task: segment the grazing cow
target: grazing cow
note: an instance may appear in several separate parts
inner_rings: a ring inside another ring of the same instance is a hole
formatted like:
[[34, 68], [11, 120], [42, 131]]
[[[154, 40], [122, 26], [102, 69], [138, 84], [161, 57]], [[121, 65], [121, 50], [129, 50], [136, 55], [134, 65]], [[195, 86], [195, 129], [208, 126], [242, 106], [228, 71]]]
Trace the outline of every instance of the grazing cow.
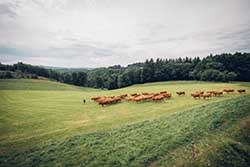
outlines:
[[224, 89], [223, 91], [227, 93], [235, 92], [234, 91], [234, 89]]
[[117, 103], [117, 102], [121, 101], [121, 99], [118, 95], [118, 97], [112, 96], [108, 97], [101, 97], [95, 100], [97, 103], [103, 106], [109, 104]]
[[93, 97], [90, 99], [95, 101], [101, 98], [103, 98], [99, 96], [97, 97]]
[[152, 100], [155, 101], [160, 101], [164, 100], [164, 96], [162, 95], [159, 95], [152, 97]]
[[219, 96], [223, 95], [223, 92], [221, 91], [207, 91], [207, 93], [215, 96]]
[[176, 93], [178, 96], [185, 95], [185, 92], [183, 91], [178, 91], [180, 92], [176, 92]]
[[125, 100], [132, 101], [133, 97], [132, 96], [129, 96], [125, 97]]
[[196, 91], [197, 94], [204, 94], [204, 91]]
[[212, 97], [212, 94], [210, 93], [206, 93], [208, 94], [203, 94], [201, 95], [203, 98], [204, 99]]
[[141, 95], [139, 96], [135, 98], [134, 97], [134, 101], [138, 102], [141, 101], [145, 101], [151, 99], [152, 95]]
[[134, 98], [133, 101], [138, 102], [143, 101], [144, 100], [142, 96], [138, 96]]
[[168, 99], [171, 98], [172, 95], [170, 94], [172, 93], [165, 93], [161, 95], [165, 96], [163, 97]]
[[160, 95], [160, 93], [153, 93], [154, 96], [156, 96]]
[[102, 105], [103, 107], [104, 105], [109, 103], [109, 100], [106, 98], [101, 98], [97, 100], [98, 104]]
[[97, 103], [105, 101], [107, 98], [108, 97], [101, 97], [95, 100]]
[[243, 89], [236, 90], [240, 93], [245, 93], [247, 91], [244, 89]]
[[198, 93], [191, 93], [191, 95], [194, 99], [199, 98], [199, 100], [202, 94]]
[[143, 98], [143, 100], [149, 100], [154, 96], [152, 95], [144, 95]]
[[213, 94], [217, 91], [209, 90], [211, 91], [207, 91], [207, 93]]
[[213, 95], [216, 96], [222, 96], [223, 95], [223, 91], [214, 91]]
[[120, 97], [121, 99], [125, 99], [128, 95], [126, 94], [122, 94], [124, 95], [117, 96]]

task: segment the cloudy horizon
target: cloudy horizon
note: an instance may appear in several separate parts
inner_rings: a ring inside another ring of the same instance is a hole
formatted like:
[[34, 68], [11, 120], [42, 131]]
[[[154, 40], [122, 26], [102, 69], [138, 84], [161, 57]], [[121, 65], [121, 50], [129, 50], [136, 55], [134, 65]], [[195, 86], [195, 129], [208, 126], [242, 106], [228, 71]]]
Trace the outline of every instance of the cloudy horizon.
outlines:
[[241, 52], [250, 52], [250, 0], [244, 0], [170, 0], [80, 0], [1, 0], [0, 5], [0, 62], [10, 64], [20, 61], [31, 64], [38, 65], [65, 67], [98, 67], [109, 66], [118, 64], [125, 65], [137, 62], [142, 62], [150, 58], [168, 58], [206, 56], [211, 53], [213, 54]]

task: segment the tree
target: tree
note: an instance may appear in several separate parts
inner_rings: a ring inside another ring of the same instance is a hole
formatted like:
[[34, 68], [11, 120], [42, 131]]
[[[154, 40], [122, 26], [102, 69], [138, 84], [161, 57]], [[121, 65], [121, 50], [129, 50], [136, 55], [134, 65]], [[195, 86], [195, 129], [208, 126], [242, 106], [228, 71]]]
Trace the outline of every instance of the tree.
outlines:
[[146, 82], [150, 82], [154, 81], [154, 70], [155, 72], [154, 65], [154, 60], [152, 59], [148, 60], [148, 58], [144, 64], [143, 71], [143, 81]]
[[233, 54], [223, 53], [219, 55], [210, 55], [202, 59], [196, 57], [192, 59], [187, 57], [174, 59], [148, 59], [143, 63], [137, 63], [131, 64], [125, 67], [118, 65], [111, 66], [107, 68], [99, 68], [83, 71], [69, 71], [63, 72], [52, 69], [47, 69], [40, 66], [34, 66], [29, 64], [25, 64], [21, 62], [11, 65], [7, 65], [0, 63], [1, 78], [32, 78], [43, 77], [62, 82], [82, 86], [86, 86], [98, 88], [116, 89], [117, 88], [139, 83], [153, 82], [158, 81], [181, 80], [188, 80], [192, 79], [195, 80], [218, 81], [230, 81], [234, 80], [243, 81], [250, 81], [250, 53], [243, 53], [237, 52]]
[[100, 77], [96, 77], [95, 86], [97, 88], [104, 88], [104, 84], [102, 83], [104, 83], [102, 78]]
[[226, 75], [227, 81], [233, 81], [237, 78], [237, 74], [234, 72], [228, 72]]
[[222, 79], [222, 75], [223, 75], [219, 70], [209, 69], [205, 70], [205, 71], [201, 73], [201, 80], [208, 81], [220, 81], [218, 80]]

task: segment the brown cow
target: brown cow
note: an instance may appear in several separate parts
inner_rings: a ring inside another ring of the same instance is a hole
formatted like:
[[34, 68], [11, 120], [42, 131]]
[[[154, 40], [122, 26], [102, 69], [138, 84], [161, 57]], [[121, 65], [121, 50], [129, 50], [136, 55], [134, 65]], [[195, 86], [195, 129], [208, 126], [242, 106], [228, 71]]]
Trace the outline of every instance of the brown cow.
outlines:
[[235, 92], [234, 91], [234, 89], [224, 89], [223, 91], [227, 93]]
[[132, 96], [129, 96], [125, 97], [125, 100], [131, 101], [135, 98]]
[[162, 95], [159, 95], [152, 97], [152, 100], [155, 101], [160, 101], [164, 100], [164, 96]]
[[212, 97], [212, 94], [210, 93], [206, 93], [208, 94], [203, 94], [201, 95], [203, 98], [204, 99]]
[[164, 97], [168, 99], [169, 97], [170, 99], [172, 95], [170, 94], [172, 93], [165, 93], [161, 95], [165, 96]]
[[209, 90], [211, 91], [207, 91], [207, 93], [213, 94], [217, 91]]
[[121, 99], [125, 99], [128, 95], [126, 94], [122, 94], [124, 95], [117, 96], [120, 97]]
[[109, 104], [117, 103], [117, 102], [121, 101], [121, 98], [119, 97], [111, 96], [109, 97], [103, 97], [99, 98], [96, 100], [95, 101], [99, 104], [103, 106]]
[[133, 101], [138, 102], [143, 101], [144, 100], [142, 96], [138, 96], [134, 98]]
[[247, 91], [244, 89], [243, 89], [236, 90], [240, 93], [245, 93]]
[[204, 91], [196, 91], [196, 94], [204, 94]]
[[185, 95], [185, 92], [183, 91], [178, 91], [180, 92], [176, 92], [176, 93], [178, 96]]
[[216, 96], [222, 96], [223, 95], [223, 91], [214, 91], [213, 95]]
[[96, 97], [93, 97], [90, 99], [95, 101], [101, 98], [100, 96]]
[[191, 95], [194, 99], [199, 98], [199, 100], [202, 94], [198, 93], [191, 93]]

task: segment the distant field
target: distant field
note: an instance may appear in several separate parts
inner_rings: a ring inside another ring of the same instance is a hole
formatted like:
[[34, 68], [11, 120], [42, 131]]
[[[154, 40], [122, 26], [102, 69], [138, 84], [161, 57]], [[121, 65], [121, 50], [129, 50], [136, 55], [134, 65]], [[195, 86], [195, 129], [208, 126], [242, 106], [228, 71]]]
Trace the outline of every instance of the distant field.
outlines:
[[49, 80], [45, 80], [27, 79], [0, 79], [0, 90], [73, 90], [80, 91], [78, 90], [91, 91], [96, 91], [96, 89], [79, 87], [62, 83], [50, 81]]
[[[195, 136], [206, 135], [200, 132], [201, 129], [210, 134], [210, 130], [207, 126], [206, 121], [223, 121], [227, 119], [227, 112], [231, 112], [235, 120], [230, 120], [225, 129], [235, 128], [233, 122], [239, 127], [241, 126], [236, 124], [238, 119], [242, 119], [249, 116], [250, 108], [249, 104], [250, 102], [250, 84], [238, 82], [230, 83], [221, 83], [190, 81], [185, 81], [163, 82], [135, 85], [130, 87], [110, 91], [79, 87], [45, 80], [0, 80], [0, 156], [0, 161], [7, 158], [14, 159], [9, 154], [17, 151], [16, 162], [21, 162], [22, 156], [22, 150], [33, 148], [37, 150], [33, 155], [31, 150], [26, 152], [32, 157], [38, 158], [43, 151], [48, 152], [48, 156], [54, 157], [55, 161], [34, 163], [31, 159], [24, 162], [23, 166], [35, 165], [60, 166], [60, 161], [63, 165], [73, 165], [86, 164], [82, 166], [103, 166], [105, 162], [104, 154], [112, 153], [112, 147], [123, 150], [127, 147], [131, 149], [116, 153], [123, 157], [121, 163], [118, 155], [113, 155], [118, 159], [107, 159], [107, 164], [114, 166], [128, 166], [130, 162], [136, 166], [143, 166], [148, 165], [157, 160], [160, 166], [171, 162], [164, 154], [170, 149], [176, 148], [189, 142], [188, 137], [194, 129]], [[161, 91], [167, 91], [173, 94], [172, 98], [163, 102], [145, 102], [137, 103], [124, 101], [120, 103], [103, 107], [90, 100], [92, 96], [113, 95], [118, 95], [128, 93], [155, 92]], [[225, 88], [246, 89], [247, 93], [241, 95], [237, 93], [227, 94], [222, 97], [215, 97], [209, 100], [195, 100], [191, 98], [190, 93], [200, 90], [221, 90]], [[187, 96], [179, 97], [175, 95], [175, 91], [185, 91]], [[107, 152], [101, 149], [104, 140], [107, 142]], [[99, 153], [104, 159], [100, 159], [101, 164], [92, 160], [100, 157]], [[50, 148], [56, 149], [54, 154], [50, 152]], [[109, 134], [118, 137], [116, 138], [108, 138]], [[87, 100], [86, 104], [81, 103], [83, 99]], [[187, 125], [186, 129], [182, 126], [182, 122]], [[138, 145], [139, 140], [146, 141]], [[160, 150], [152, 148], [158, 145]], [[66, 154], [68, 148], [70, 148], [68, 157]], [[230, 111], [230, 105], [232, 105], [233, 111]], [[165, 131], [170, 128], [174, 131]], [[75, 157], [70, 158], [71, 153]], [[138, 147], [142, 149], [137, 152]], [[80, 139], [78, 135], [83, 135]], [[126, 153], [128, 150], [133, 152]], [[83, 155], [82, 159], [78, 156]], [[237, 115], [238, 112], [243, 115]], [[71, 149], [71, 140], [73, 144]], [[135, 141], [135, 147], [132, 146]], [[152, 131], [152, 135], [148, 134]]]

